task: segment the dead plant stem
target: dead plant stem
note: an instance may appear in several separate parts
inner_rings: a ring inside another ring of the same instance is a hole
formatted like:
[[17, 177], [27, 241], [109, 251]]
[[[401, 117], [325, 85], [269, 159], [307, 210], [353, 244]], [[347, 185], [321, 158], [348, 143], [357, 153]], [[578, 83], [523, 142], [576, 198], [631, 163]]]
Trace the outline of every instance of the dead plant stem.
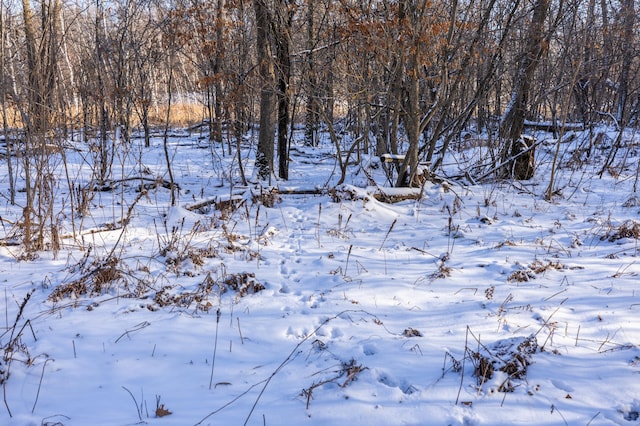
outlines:
[[212, 388], [213, 379], [215, 362], [216, 358], [217, 346], [218, 338], [219, 320], [220, 322], [221, 312], [219, 308], [218, 309], [216, 313], [216, 327], [214, 341], [214, 347], [212, 359], [211, 372], [210, 377], [209, 390], [213, 389]]
[[379, 249], [380, 252], [393, 229], [397, 221], [397, 217], [396, 219], [394, 219], [389, 228], [383, 240]]
[[31, 413], [33, 414], [35, 411], [36, 406], [38, 401], [40, 392], [42, 385], [44, 375], [46, 366], [49, 361], [52, 361], [52, 359], [46, 359], [43, 365], [41, 374], [39, 382], [35, 400], [32, 409]]
[[461, 376], [460, 383], [455, 403], [455, 405], [458, 405], [462, 388], [463, 386], [464, 379], [464, 375], [466, 360], [468, 347], [469, 327], [468, 325], [466, 329], [465, 340], [465, 347], [462, 361]]

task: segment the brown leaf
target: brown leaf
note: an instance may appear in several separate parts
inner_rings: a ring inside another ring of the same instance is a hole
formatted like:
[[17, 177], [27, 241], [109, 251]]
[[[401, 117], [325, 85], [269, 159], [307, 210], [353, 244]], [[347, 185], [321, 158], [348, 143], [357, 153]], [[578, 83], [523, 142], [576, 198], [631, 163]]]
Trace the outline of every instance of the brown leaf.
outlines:
[[164, 404], [161, 404], [156, 410], [156, 417], [162, 417], [173, 414], [172, 413], [172, 412], [165, 408]]

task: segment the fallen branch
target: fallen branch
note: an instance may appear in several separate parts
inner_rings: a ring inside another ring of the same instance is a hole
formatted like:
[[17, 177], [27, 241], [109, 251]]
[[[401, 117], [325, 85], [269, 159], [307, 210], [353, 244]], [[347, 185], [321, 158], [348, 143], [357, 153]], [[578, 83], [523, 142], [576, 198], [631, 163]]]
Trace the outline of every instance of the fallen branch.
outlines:
[[[167, 189], [171, 189], [172, 183], [160, 178], [136, 177], [130, 177], [128, 178], [119, 179], [106, 182], [99, 186], [94, 187], [94, 191], [107, 192], [113, 191], [115, 185], [133, 181], [138, 181], [142, 182], [141, 189], [149, 190], [161, 186]], [[149, 182], [145, 184], [144, 182]]]
[[244, 202], [244, 198], [240, 195], [236, 195], [228, 199], [215, 198], [207, 200], [185, 207], [189, 211], [193, 211], [197, 210], [213, 205], [218, 210], [222, 210], [228, 207], [233, 207], [237, 208]]

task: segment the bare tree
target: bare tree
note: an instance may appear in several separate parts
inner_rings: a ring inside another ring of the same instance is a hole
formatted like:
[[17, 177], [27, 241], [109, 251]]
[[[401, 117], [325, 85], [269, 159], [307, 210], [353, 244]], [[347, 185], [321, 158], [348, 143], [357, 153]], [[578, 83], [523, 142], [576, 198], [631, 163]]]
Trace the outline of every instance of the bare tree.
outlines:
[[281, 179], [288, 180], [289, 170], [289, 152], [288, 147], [289, 143], [290, 101], [291, 95], [290, 84], [292, 72], [291, 43], [291, 33], [292, 23], [295, 11], [295, 5], [293, 0], [276, 0], [274, 15], [272, 17], [272, 23], [276, 55], [277, 83], [278, 123], [277, 128], [278, 140], [277, 144], [278, 150], [278, 175]]
[[5, 8], [5, 2], [0, 0], [0, 95], [2, 122], [3, 137], [6, 149], [6, 154], [9, 186], [10, 202], [13, 206], [16, 202], [15, 198], [16, 192], [13, 167], [13, 137], [10, 130], [8, 116], [10, 113], [7, 106], [9, 98], [9, 93], [8, 89], [10, 82], [8, 77], [10, 74], [7, 59], [8, 50], [7, 47], [8, 37], [6, 13], [8, 12]]
[[525, 119], [529, 105], [529, 97], [535, 71], [547, 50], [549, 41], [547, 40], [548, 34], [544, 26], [548, 14], [551, 0], [536, 0], [533, 7], [533, 15], [529, 27], [526, 46], [522, 53], [518, 69], [514, 81], [511, 99], [502, 120], [500, 130], [501, 138], [506, 141], [506, 146], [503, 152], [503, 159], [519, 156], [512, 161], [507, 162], [505, 171], [508, 175], [518, 179], [530, 179], [534, 172], [534, 166], [530, 155], [520, 155], [531, 147], [521, 139], [524, 128]]
[[256, 25], [256, 43], [258, 67], [261, 80], [260, 99], [260, 124], [256, 157], [256, 167], [257, 177], [261, 179], [269, 179], [273, 170], [275, 126], [276, 116], [275, 112], [276, 98], [276, 76], [272, 45], [272, 31], [269, 8], [265, 0], [253, 0]]
[[622, 26], [622, 32], [621, 36], [622, 50], [621, 48], [622, 61], [618, 85], [616, 119], [622, 126], [626, 125], [627, 120], [629, 113], [627, 109], [629, 102], [629, 92], [631, 67], [634, 57], [634, 29], [637, 21], [634, 6], [634, 0], [624, 0], [621, 2]]
[[17, 93], [12, 94], [21, 111], [25, 132], [25, 154], [23, 158], [23, 167], [26, 191], [26, 201], [23, 213], [24, 245], [27, 250], [40, 250], [45, 248], [47, 243], [55, 250], [59, 247], [56, 220], [54, 216], [54, 187], [55, 179], [50, 161], [50, 148], [54, 145], [50, 135], [57, 129], [53, 114], [56, 110], [55, 99], [55, 89], [58, 73], [57, 63], [59, 43], [58, 23], [61, 5], [59, 0], [50, 0], [40, 4], [41, 19], [39, 28], [34, 17], [30, 0], [22, 0], [22, 12], [24, 29], [27, 71], [26, 96], [21, 96]]

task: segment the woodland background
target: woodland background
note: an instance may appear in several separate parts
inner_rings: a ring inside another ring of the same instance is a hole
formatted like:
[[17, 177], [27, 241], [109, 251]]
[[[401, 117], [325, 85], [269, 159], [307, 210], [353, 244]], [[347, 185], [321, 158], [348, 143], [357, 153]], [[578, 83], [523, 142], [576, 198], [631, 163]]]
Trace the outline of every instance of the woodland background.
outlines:
[[315, 424], [371, 424], [542, 425], [627, 425], [640, 419], [638, 291], [640, 148], [640, 25], [634, 0], [331, 0], [0, 0], [0, 299], [1, 404], [0, 423], [14, 425], [215, 424]]
[[[18, 1], [0, 0], [0, 85], [1, 117], [0, 140], [5, 144], [10, 203], [14, 205], [16, 191], [26, 191], [22, 222], [24, 243], [36, 250], [45, 247], [45, 239], [57, 242], [52, 190], [55, 180], [49, 156], [63, 149], [67, 140], [84, 140], [94, 154], [94, 180], [99, 185], [108, 179], [120, 144], [140, 132], [148, 145], [153, 132], [170, 136], [170, 130], [179, 127], [200, 131], [225, 155], [237, 156], [237, 172], [244, 185], [247, 181], [240, 145], [249, 130], [258, 131], [252, 180], [288, 179], [291, 141], [294, 127], [304, 125], [305, 144], [316, 146], [321, 130], [330, 135], [343, 182], [348, 162], [370, 152], [401, 154], [394, 185], [418, 186], [439, 170], [445, 152], [454, 145], [487, 145], [494, 158], [494, 170], [467, 179], [507, 178], [530, 179], [535, 171], [535, 140], [521, 137], [528, 126], [548, 130], [561, 140], [567, 130], [586, 129], [605, 124], [619, 131], [601, 170], [608, 168], [621, 142], [623, 128], [637, 126], [640, 107], [640, 50], [637, 6], [633, 0], [474, 0], [449, 2], [422, 0], [375, 1], [351, 0], [214, 0]], [[177, 190], [172, 174], [170, 154], [166, 151], [168, 185]], [[79, 189], [70, 203], [81, 208], [83, 195]], [[588, 152], [603, 134], [592, 131]], [[18, 175], [25, 180], [25, 188], [15, 188]], [[552, 197], [554, 167], [547, 196]]]

